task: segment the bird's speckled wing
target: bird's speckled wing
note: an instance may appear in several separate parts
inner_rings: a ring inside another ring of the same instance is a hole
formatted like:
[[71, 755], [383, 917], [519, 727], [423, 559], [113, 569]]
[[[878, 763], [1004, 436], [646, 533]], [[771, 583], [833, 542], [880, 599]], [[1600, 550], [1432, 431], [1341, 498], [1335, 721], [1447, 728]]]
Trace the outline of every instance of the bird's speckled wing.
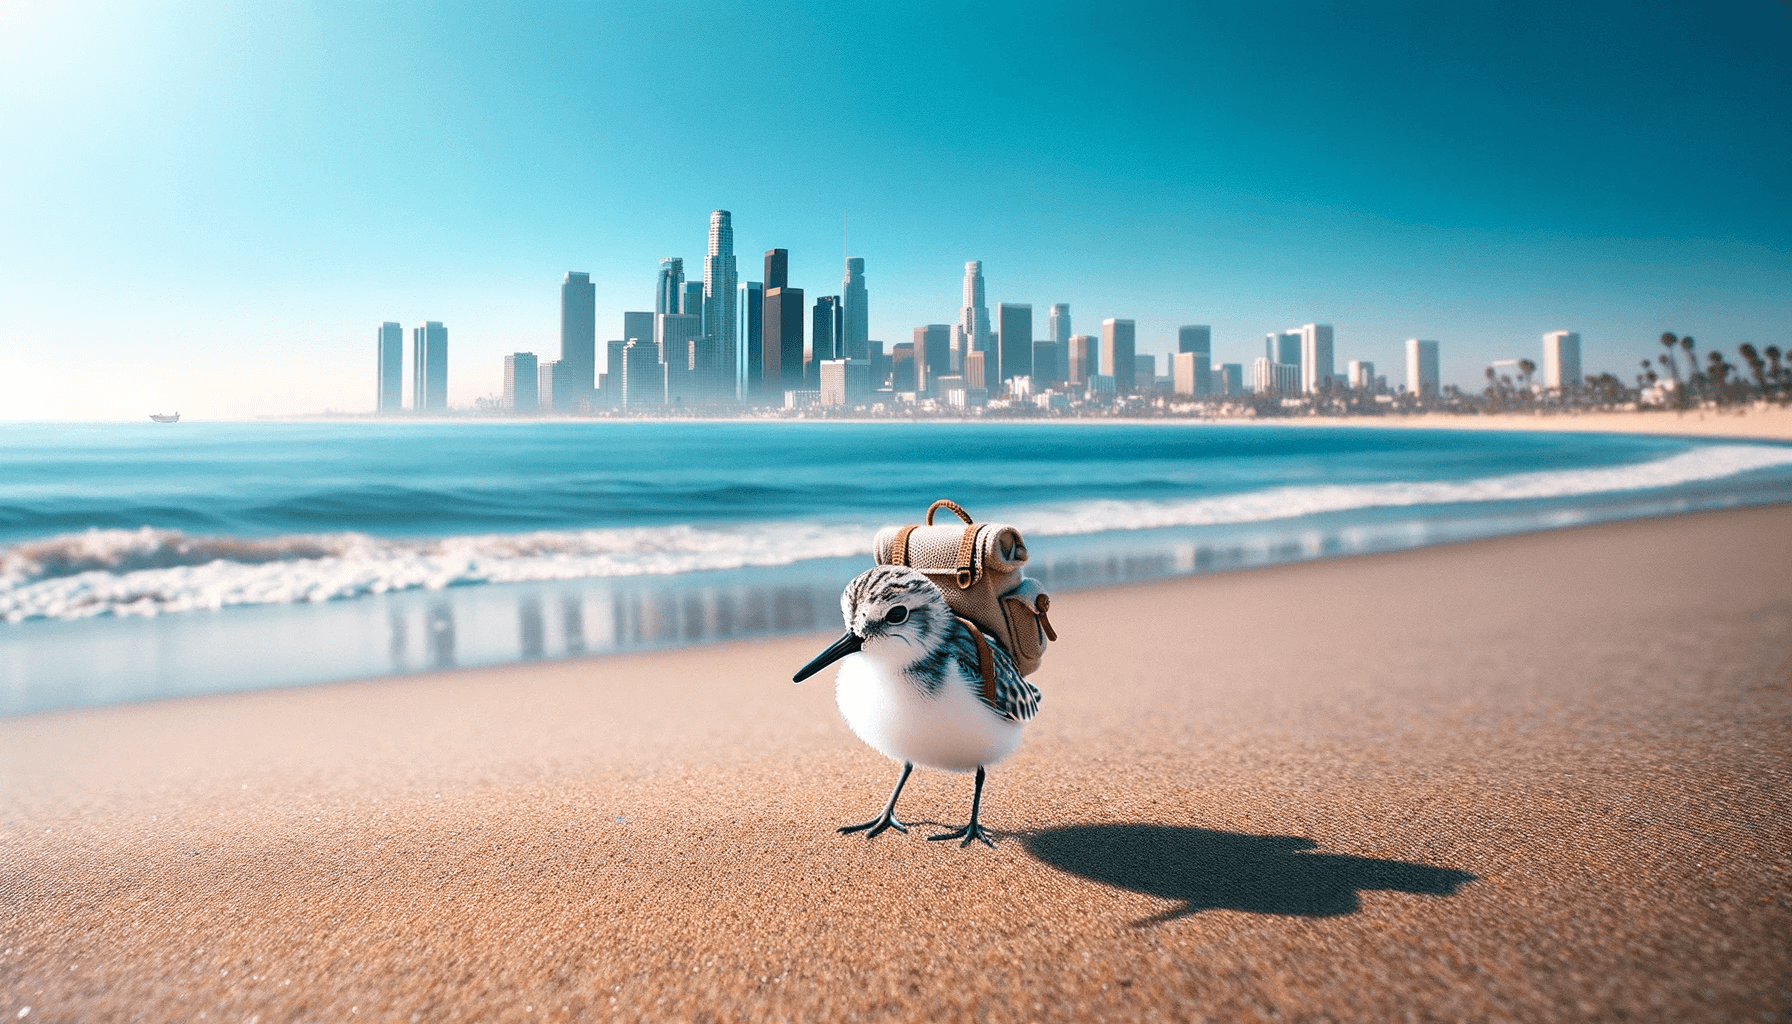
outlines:
[[1001, 645], [986, 636], [992, 659], [995, 679], [995, 699], [993, 703], [984, 698], [981, 688], [981, 672], [975, 638], [962, 624], [954, 622], [955, 627], [950, 643], [951, 655], [957, 663], [963, 677], [978, 689], [978, 698], [997, 713], [1010, 721], [1027, 721], [1036, 715], [1042, 696], [1036, 687], [1019, 674], [1011, 658]]

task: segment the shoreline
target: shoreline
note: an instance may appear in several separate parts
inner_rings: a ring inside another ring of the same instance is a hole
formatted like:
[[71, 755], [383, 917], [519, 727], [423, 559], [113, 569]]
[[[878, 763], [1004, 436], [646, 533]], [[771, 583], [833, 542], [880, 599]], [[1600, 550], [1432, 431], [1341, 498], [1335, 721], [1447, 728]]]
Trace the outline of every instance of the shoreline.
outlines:
[[1284, 422], [1307, 425], [1382, 426], [1394, 429], [1436, 429], [1629, 434], [1792, 442], [1792, 406], [1719, 412], [1711, 410], [1564, 413], [1542, 414], [1503, 413], [1471, 416], [1435, 413], [1380, 418], [1358, 417], [1330, 420], [1314, 417]]
[[[278, 416], [222, 420], [194, 419], [193, 423], [246, 425], [253, 424], [380, 425], [403, 426], [478, 425], [522, 426], [537, 425], [691, 424], [896, 425], [1035, 425], [1222, 426], [1226, 425], [1513, 431], [1638, 434], [1792, 442], [1792, 406], [1746, 407], [1728, 409], [1462, 414], [1440, 412], [1343, 417], [1296, 416], [1282, 417], [957, 417], [935, 416], [911, 418], [895, 417], [639, 417], [558, 416], [512, 417], [474, 415], [424, 418], [364, 416]], [[11, 421], [12, 425], [77, 426], [138, 423], [134, 420], [108, 421]]]
[[1340, 1020], [1548, 1018], [1726, 1020], [1783, 1012], [1781, 937], [1792, 929], [1792, 787], [1782, 755], [1792, 738], [1784, 646], [1792, 634], [1792, 505], [1620, 522], [1377, 555], [1080, 591], [1052, 608], [1061, 637], [1036, 679], [1046, 700], [1017, 756], [991, 770], [984, 815], [998, 848], [963, 850], [923, 838], [962, 821], [969, 793], [963, 777], [918, 771], [900, 808], [913, 833], [865, 840], [832, 832], [880, 807], [895, 771], [840, 723], [826, 675], [798, 687], [787, 680], [826, 634], [0, 719], [0, 888], [9, 952], [0, 957], [0, 1014], [74, 1018], [451, 1019], [902, 1019], [983, 1015], [994, 1021], [1318, 1015]]

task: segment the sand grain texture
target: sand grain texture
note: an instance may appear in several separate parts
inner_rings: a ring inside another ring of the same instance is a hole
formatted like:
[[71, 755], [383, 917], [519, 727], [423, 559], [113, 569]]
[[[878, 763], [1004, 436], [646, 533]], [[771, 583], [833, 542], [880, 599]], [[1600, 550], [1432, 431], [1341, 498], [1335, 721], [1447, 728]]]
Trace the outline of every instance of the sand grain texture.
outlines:
[[831, 673], [798, 688], [787, 681], [823, 637], [0, 720], [0, 1015], [50, 1021], [573, 1020], [1792, 1020], [1792, 509], [1776, 507], [1626, 524], [1062, 596], [1052, 613], [1064, 637], [1037, 678], [1047, 700], [1020, 753], [992, 771], [987, 816], [999, 848], [963, 850], [922, 839], [966, 814], [969, 778], [918, 772], [898, 812], [917, 828], [871, 841], [830, 831], [876, 812], [896, 769], [853, 739], [832, 708]]

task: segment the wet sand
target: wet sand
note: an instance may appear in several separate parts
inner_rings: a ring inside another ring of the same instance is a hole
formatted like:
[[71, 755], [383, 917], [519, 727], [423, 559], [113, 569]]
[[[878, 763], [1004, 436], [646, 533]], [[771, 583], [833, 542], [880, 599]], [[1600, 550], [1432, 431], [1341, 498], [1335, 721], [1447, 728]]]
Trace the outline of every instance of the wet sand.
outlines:
[[198, 699], [0, 721], [0, 1017], [55, 1021], [568, 1020], [1792, 1020], [1792, 506], [1703, 514], [1065, 595], [1052, 608], [1062, 637], [1037, 678], [1046, 702], [1018, 755], [992, 770], [984, 820], [999, 833], [994, 851], [924, 841], [967, 814], [970, 779], [918, 771], [899, 809], [914, 831], [868, 840], [831, 831], [876, 813], [897, 770], [850, 735], [832, 707], [831, 673], [798, 687], [787, 680], [830, 636]]
[[1592, 412], [1548, 415], [1509, 413], [1470, 416], [1439, 413], [1334, 419], [1321, 418], [1270, 420], [1264, 422], [1437, 429], [1635, 433], [1762, 440], [1792, 441], [1792, 407], [1747, 406], [1722, 410], [1704, 409], [1676, 411]]

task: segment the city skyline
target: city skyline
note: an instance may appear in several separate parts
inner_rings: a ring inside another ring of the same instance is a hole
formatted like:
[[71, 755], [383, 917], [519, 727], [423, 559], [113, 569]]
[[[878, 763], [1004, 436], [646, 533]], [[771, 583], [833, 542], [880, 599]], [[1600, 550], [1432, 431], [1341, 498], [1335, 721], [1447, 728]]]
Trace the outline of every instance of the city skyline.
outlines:
[[[1334, 325], [1338, 359], [1402, 368], [1406, 338], [1441, 340], [1441, 382], [1474, 388], [1488, 362], [1535, 355], [1543, 331], [1576, 330], [1582, 373], [1625, 372], [1663, 330], [1724, 346], [1786, 344], [1783, 310], [1792, 304], [1792, 199], [1779, 183], [1792, 159], [1792, 81], [1784, 71], [1792, 14], [1773, 4], [1557, 9], [1350, 11], [1312, 2], [1253, 12], [1195, 6], [932, 8], [793, 19], [790, 32], [723, 8], [666, 19], [639, 12], [551, 6], [510, 12], [452, 3], [414, 10], [324, 2], [246, 17], [215, 6], [175, 4], [158, 11], [21, 3], [0, 13], [0, 122], [16, 157], [0, 166], [0, 417], [130, 419], [163, 407], [196, 419], [373, 409], [365, 368], [368, 323], [446, 323], [455, 368], [494, 367], [519, 350], [554, 362], [561, 325], [542, 287], [575, 267], [591, 276], [602, 344], [610, 311], [649, 309], [639, 269], [668, 254], [709, 262], [702, 212], [730, 209], [735, 253], [787, 248], [791, 286], [853, 304], [840, 248], [843, 214], [872, 292], [864, 336], [894, 345], [920, 325], [957, 322], [956, 284], [968, 259], [983, 262], [990, 313], [1004, 303], [1032, 305], [1034, 341], [1046, 337], [1049, 306], [1067, 302], [1083, 335], [1108, 317], [1135, 321], [1137, 350], [1166, 367], [1182, 324], [1210, 325], [1215, 361], [1251, 363], [1251, 338], [1293, 322]], [[1034, 75], [1038, 52], [1066, 52], [1116, 69], [1098, 80]], [[461, 409], [498, 390], [496, 370], [450, 375], [447, 404]], [[761, 118], [803, 95], [834, 96], [823, 113]], [[914, 70], [944, 60], [966, 71], [951, 82]], [[719, 262], [706, 294], [728, 291]], [[69, 374], [69, 351], [94, 361]]]
[[[1403, 391], [1437, 394], [1437, 341], [1406, 340], [1405, 382], [1376, 374], [1374, 360], [1348, 359], [1343, 373], [1337, 372], [1332, 324], [1313, 323], [1265, 335], [1264, 356], [1254, 360], [1247, 384], [1242, 365], [1214, 361], [1211, 325], [1181, 325], [1158, 374], [1157, 353], [1137, 352], [1133, 320], [1104, 319], [1102, 348], [1092, 352], [1072, 346], [1070, 304], [1051, 303], [1045, 337], [1035, 337], [1031, 303], [999, 303], [994, 332], [981, 332], [986, 348], [959, 355], [966, 324], [981, 323], [985, 291], [981, 261], [966, 262], [960, 325], [931, 324], [914, 327], [912, 342], [860, 342], [861, 357], [850, 353], [847, 304], [839, 295], [816, 297], [806, 338], [797, 323], [769, 362], [760, 343], [761, 386], [755, 387], [748, 372], [759, 316], [740, 314], [728, 320], [739, 292], [763, 315], [761, 282], [744, 282], [718, 294], [715, 284], [684, 281], [681, 257], [661, 257], [654, 290], [655, 312], [622, 312], [622, 338], [606, 342], [608, 376], [594, 368], [596, 319], [588, 273], [567, 271], [561, 287], [561, 359], [542, 362], [539, 390], [518, 388], [516, 367], [535, 353], [505, 355], [502, 392], [481, 398], [486, 407], [519, 412], [571, 412], [668, 406], [777, 405], [792, 401], [840, 404], [847, 394], [879, 402], [875, 388], [914, 393], [945, 405], [965, 405], [965, 383], [984, 393], [970, 405], [1001, 396], [1013, 381], [1022, 399], [1049, 389], [1072, 398], [1101, 374], [1103, 392], [1237, 399], [1244, 391], [1294, 396], [1315, 394], [1330, 385], [1382, 395]], [[376, 333], [376, 413], [441, 412], [444, 406], [416, 398], [425, 371], [414, 360], [412, 401], [394, 402], [393, 322], [381, 322]], [[1542, 386], [1553, 391], [1581, 386], [1579, 333], [1559, 330], [1542, 334]], [[731, 212], [711, 211], [706, 275], [733, 281]], [[861, 323], [869, 304], [864, 257], [846, 257], [842, 291], [853, 297]], [[788, 287], [788, 249], [766, 250], [763, 275], [790, 293], [789, 310], [800, 307], [802, 290]], [[823, 365], [837, 361], [864, 365], [865, 389], [822, 380]], [[650, 397], [638, 377], [649, 365], [645, 348], [633, 351], [650, 321], [659, 377]], [[781, 369], [786, 357], [803, 351], [801, 387]], [[1491, 367], [1518, 367], [1520, 359], [1502, 359]], [[763, 385], [767, 370], [785, 387]], [[983, 359], [997, 368], [985, 380]], [[967, 374], [964, 359], [974, 357], [977, 366]]]

